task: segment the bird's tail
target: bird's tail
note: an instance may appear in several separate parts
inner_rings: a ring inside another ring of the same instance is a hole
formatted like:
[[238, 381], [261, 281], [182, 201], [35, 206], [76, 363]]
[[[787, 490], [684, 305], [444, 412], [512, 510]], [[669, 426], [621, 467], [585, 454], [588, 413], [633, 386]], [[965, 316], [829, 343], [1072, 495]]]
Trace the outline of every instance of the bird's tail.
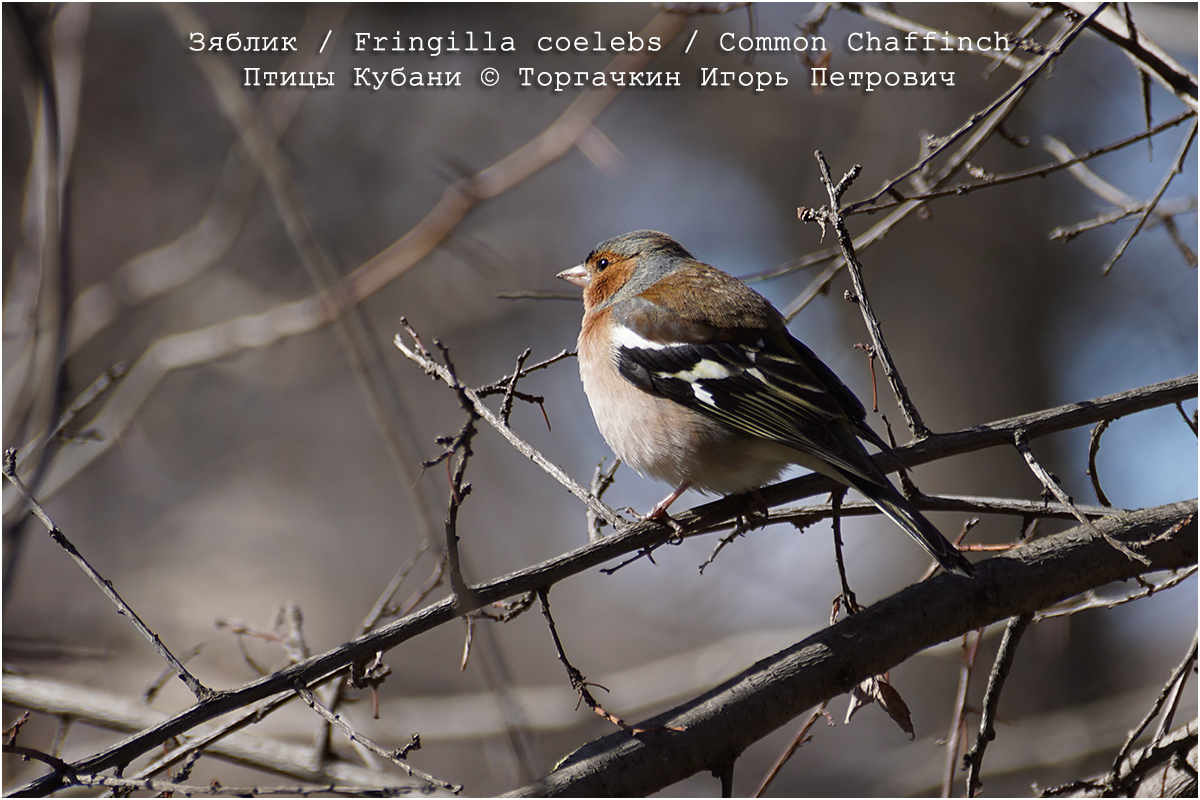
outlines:
[[885, 479], [880, 484], [855, 476], [847, 476], [850, 485], [874, 503], [879, 509], [907, 532], [946, 570], [970, 577], [974, 575], [973, 565], [938, 530], [933, 524], [908, 502], [892, 484]]

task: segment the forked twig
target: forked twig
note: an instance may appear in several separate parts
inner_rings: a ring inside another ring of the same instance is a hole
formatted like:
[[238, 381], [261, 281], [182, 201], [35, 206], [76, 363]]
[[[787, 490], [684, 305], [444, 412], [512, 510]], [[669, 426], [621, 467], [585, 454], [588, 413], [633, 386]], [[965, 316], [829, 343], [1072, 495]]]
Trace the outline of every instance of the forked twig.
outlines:
[[413, 346], [406, 344], [401, 334], [396, 334], [394, 341], [396, 347], [429, 374], [441, 380], [461, 393], [482, 419], [494, 428], [516, 449], [531, 460], [617, 530], [621, 530], [628, 523], [613, 510], [572, 479], [559, 467], [548, 460], [507, 425], [482, 401], [477, 392], [462, 385], [449, 369], [432, 358], [415, 331], [406, 320], [401, 319], [401, 324], [412, 339]]
[[309, 688], [301, 684], [296, 684], [293, 689], [314, 711], [344, 734], [348, 739], [364, 746], [371, 752], [385, 759], [406, 772], [409, 776], [423, 780], [433, 785], [457, 794], [462, 791], [463, 787], [434, 777], [408, 764], [403, 755], [409, 748], [402, 748], [395, 750], [387, 750], [352, 728], [338, 715], [323, 706], [316, 698]]
[[596, 700], [588, 688], [591, 684], [578, 669], [573, 666], [566, 655], [551, 612], [548, 600], [548, 590], [540, 587], [536, 592], [542, 612], [545, 618], [560, 661], [566, 670], [573, 689], [578, 693], [581, 703], [585, 704], [598, 716], [614, 724], [633, 736], [656, 731], [684, 731], [682, 727], [651, 726], [639, 727], [628, 724], [623, 719], [608, 711]]
[[799, 209], [800, 220], [819, 222], [824, 230], [825, 223], [832, 226], [854, 286], [855, 301], [861, 312], [872, 342], [871, 356], [879, 358], [886, 378], [891, 386], [910, 430], [917, 439], [925, 438], [930, 432], [913, 403], [906, 387], [900, 376], [883, 337], [880, 324], [868, 298], [862, 276], [862, 267], [857, 258], [852, 238], [846, 227], [841, 202], [842, 196], [862, 169], [857, 164], [835, 184], [830, 173], [828, 163], [819, 149], [814, 155], [819, 165], [822, 181], [828, 193], [829, 205], [819, 210]]
[[1014, 442], [1017, 449], [1023, 457], [1031, 470], [1047, 490], [1062, 503], [1071, 509], [1074, 516], [1096, 535], [1105, 539], [1111, 546], [1131, 559], [1149, 565], [1149, 560], [1144, 556], [1135, 552], [1125, 544], [1099, 530], [1093, 522], [1076, 507], [1073, 501], [1058, 484], [1054, 477], [1038, 462], [1029, 446], [1025, 432], [1018, 429], [1014, 435]]

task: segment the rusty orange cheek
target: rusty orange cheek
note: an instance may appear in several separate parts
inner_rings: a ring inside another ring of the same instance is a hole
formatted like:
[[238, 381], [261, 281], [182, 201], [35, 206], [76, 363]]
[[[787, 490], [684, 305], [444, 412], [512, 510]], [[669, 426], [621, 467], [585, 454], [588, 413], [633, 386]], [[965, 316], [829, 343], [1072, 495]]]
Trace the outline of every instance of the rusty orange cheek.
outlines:
[[599, 304], [616, 292], [627, 281], [631, 269], [624, 263], [611, 265], [603, 271], [599, 272], [593, 269], [589, 269], [591, 282], [585, 292], [585, 301], [589, 307]]

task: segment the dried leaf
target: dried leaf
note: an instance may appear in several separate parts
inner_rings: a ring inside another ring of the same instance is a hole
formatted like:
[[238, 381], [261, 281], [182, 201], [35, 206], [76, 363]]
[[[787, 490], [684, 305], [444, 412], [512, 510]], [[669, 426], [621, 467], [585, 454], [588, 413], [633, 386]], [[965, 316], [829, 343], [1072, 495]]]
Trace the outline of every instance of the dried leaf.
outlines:
[[859, 708], [876, 702], [906, 734], [910, 740], [916, 739], [909, 709], [896, 689], [889, 684], [883, 674], [865, 680], [851, 691], [850, 702], [845, 720], [847, 724]]

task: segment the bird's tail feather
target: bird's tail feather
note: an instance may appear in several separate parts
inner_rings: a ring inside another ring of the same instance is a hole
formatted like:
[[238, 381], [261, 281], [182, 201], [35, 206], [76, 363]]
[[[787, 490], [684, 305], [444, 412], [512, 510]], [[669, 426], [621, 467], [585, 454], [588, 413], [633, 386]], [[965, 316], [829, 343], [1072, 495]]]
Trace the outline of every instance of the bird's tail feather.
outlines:
[[907, 532], [946, 570], [970, 577], [974, 575], [973, 565], [939, 532], [937, 528], [903, 497], [898, 490], [885, 479], [883, 483], [875, 483], [856, 476], [847, 476], [850, 485], [874, 503], [879, 509]]

